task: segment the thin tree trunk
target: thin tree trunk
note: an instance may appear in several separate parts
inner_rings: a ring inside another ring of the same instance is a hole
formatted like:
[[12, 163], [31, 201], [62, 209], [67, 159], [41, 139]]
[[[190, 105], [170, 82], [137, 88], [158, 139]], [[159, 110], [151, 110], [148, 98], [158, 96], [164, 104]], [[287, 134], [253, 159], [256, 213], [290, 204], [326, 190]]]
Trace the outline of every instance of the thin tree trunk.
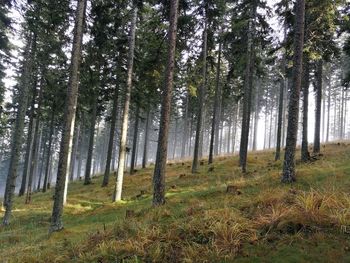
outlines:
[[254, 51], [253, 42], [255, 27], [253, 21], [256, 15], [256, 4], [251, 10], [251, 16], [248, 23], [247, 42], [247, 54], [245, 76], [244, 92], [243, 101], [243, 108], [242, 127], [241, 132], [240, 155], [240, 165], [244, 174], [246, 172], [247, 158], [248, 146], [249, 134], [250, 120], [251, 102], [252, 86], [253, 76], [252, 78], [254, 63]]
[[255, 101], [255, 105], [254, 122], [254, 130], [253, 141], [253, 145], [252, 150], [255, 151], [257, 150], [257, 144], [258, 126], [259, 119], [260, 103], [260, 97], [259, 99], [260, 93], [260, 89], [261, 87], [260, 82], [259, 82], [256, 89]]
[[77, 101], [78, 92], [79, 72], [84, 23], [86, 4], [86, 0], [78, 0], [76, 12], [76, 17], [73, 42], [71, 61], [69, 81], [68, 84], [64, 120], [64, 128], [62, 134], [60, 149], [56, 186], [55, 189], [54, 202], [51, 220], [50, 232], [57, 231], [63, 229], [63, 224], [62, 220], [64, 197], [65, 188], [69, 166], [69, 155], [72, 145], [72, 135], [74, 130], [74, 126]]
[[186, 96], [186, 100], [185, 111], [183, 122], [183, 131], [182, 140], [181, 155], [181, 159], [184, 159], [186, 155], [186, 147], [188, 143], [188, 120], [189, 102], [189, 96], [190, 96], [187, 92]]
[[106, 160], [106, 164], [104, 173], [104, 177], [108, 176], [110, 173], [112, 156], [114, 145], [114, 139], [115, 135], [116, 125], [118, 107], [118, 91], [119, 93], [118, 87], [115, 87], [114, 95], [113, 100], [113, 104], [111, 116], [111, 121], [109, 137], [108, 146], [107, 156]]
[[52, 146], [54, 130], [54, 119], [55, 115], [54, 106], [52, 106], [51, 111], [50, 127], [49, 132], [49, 141], [47, 149], [46, 163], [45, 172], [44, 183], [43, 188], [43, 192], [46, 192], [48, 187], [49, 181], [50, 162], [51, 156]]
[[29, 121], [27, 137], [26, 148], [26, 152], [25, 159], [22, 176], [21, 186], [19, 192], [19, 196], [23, 196], [26, 190], [27, 184], [28, 174], [28, 170], [31, 160], [31, 155], [33, 144], [34, 137], [33, 136], [33, 126], [35, 126], [35, 121], [34, 117], [35, 113], [35, 108], [37, 89], [36, 84], [36, 80], [33, 82], [35, 82], [33, 86], [33, 92], [31, 105], [31, 109], [29, 115]]
[[78, 124], [75, 129], [73, 141], [73, 149], [71, 155], [70, 164], [69, 181], [73, 181], [74, 180], [75, 168], [76, 159], [78, 146], [79, 142], [80, 132], [80, 124]]
[[169, 132], [169, 124], [171, 109], [171, 104], [173, 84], [174, 69], [175, 65], [176, 42], [177, 32], [178, 10], [179, 0], [170, 0], [170, 16], [169, 22], [170, 22], [168, 34], [168, 53], [167, 66], [165, 74], [165, 85], [163, 91], [162, 98], [161, 115], [158, 141], [157, 154], [153, 178], [153, 205], [156, 206], [163, 205], [165, 202], [165, 173], [167, 158], [167, 144]]
[[142, 167], [143, 169], [146, 168], [148, 160], [148, 156], [149, 138], [150, 124], [152, 119], [151, 114], [151, 112], [150, 107], [147, 112], [147, 117], [145, 127], [144, 143], [143, 152]]
[[202, 136], [203, 113], [203, 107], [206, 85], [207, 63], [207, 27], [208, 19], [206, 13], [205, 15], [204, 27], [203, 36], [203, 45], [202, 54], [203, 58], [202, 65], [202, 82], [197, 92], [198, 94], [198, 106], [197, 119], [196, 132], [194, 149], [194, 153], [192, 167], [192, 173], [197, 173], [198, 171], [198, 164], [200, 152], [200, 143]]
[[315, 129], [313, 153], [316, 154], [320, 152], [320, 139], [321, 119], [322, 98], [323, 74], [323, 61], [321, 60], [317, 62], [316, 79], [316, 100], [315, 121]]
[[303, 114], [302, 131], [302, 135], [301, 156], [301, 161], [306, 162], [310, 160], [310, 156], [308, 148], [308, 113], [309, 97], [310, 75], [310, 70], [309, 59], [305, 56], [309, 56], [306, 54], [304, 54], [304, 63], [303, 74], [304, 80], [302, 81], [303, 89]]
[[27, 108], [29, 88], [30, 84], [30, 78], [32, 70], [32, 61], [34, 57], [36, 42], [36, 36], [31, 34], [28, 41], [26, 45], [24, 56], [25, 60], [23, 68], [23, 73], [19, 92], [18, 101], [19, 104], [16, 117], [16, 121], [14, 125], [14, 131], [12, 139], [12, 145], [9, 170], [7, 178], [4, 198], [4, 202], [5, 212], [3, 220], [3, 225], [9, 225], [12, 211], [13, 202], [13, 198], [15, 190], [16, 185], [17, 171], [19, 160], [20, 151], [22, 143], [22, 137], [24, 126], [25, 117]]
[[130, 169], [130, 173], [132, 176], [135, 172], [135, 164], [137, 157], [137, 152], [136, 154], [138, 140], [138, 136], [139, 120], [139, 105], [137, 105], [135, 116], [134, 129], [133, 140], [132, 151]]
[[[214, 105], [212, 122], [211, 129], [211, 133], [209, 151], [209, 158], [208, 162], [209, 164], [213, 163], [213, 158], [214, 152], [216, 156], [218, 153], [218, 145], [219, 125], [220, 121], [219, 118], [220, 112], [221, 110], [220, 105], [222, 94], [220, 82], [221, 62], [222, 45], [222, 41], [220, 40], [219, 39], [219, 43], [218, 58], [216, 72], [216, 85], [215, 92]], [[215, 152], [214, 149], [214, 143], [215, 145]]]
[[88, 153], [87, 158], [85, 171], [84, 184], [87, 185], [91, 184], [91, 174], [92, 160], [93, 156], [95, 128], [97, 116], [97, 113], [98, 101], [96, 94], [93, 103], [91, 116], [90, 123], [90, 132], [89, 136]]
[[329, 142], [330, 123], [330, 119], [331, 103], [331, 86], [329, 82], [328, 90], [327, 107], [327, 120], [326, 137], [326, 142]]
[[285, 157], [284, 158], [283, 173], [281, 181], [285, 183], [290, 183], [296, 180], [295, 173], [295, 155], [297, 138], [298, 128], [299, 108], [300, 90], [301, 86], [303, 54], [304, 38], [305, 7], [305, 0], [297, 0], [296, 5], [296, 16], [295, 25], [294, 46], [293, 71], [292, 89], [291, 90], [289, 103], [288, 122]]
[[[124, 167], [125, 163], [127, 139], [128, 127], [128, 123], [130, 103], [130, 99], [132, 87], [133, 83], [132, 84], [133, 70], [134, 58], [135, 40], [136, 32], [137, 14], [138, 10], [136, 4], [133, 7], [133, 14], [129, 38], [129, 52], [128, 56], [127, 77], [126, 89], [125, 94], [123, 114], [122, 121], [121, 130], [121, 134], [119, 150], [119, 158], [118, 163], [117, 178], [114, 189], [113, 198], [112, 200], [115, 202], [121, 200], [123, 182], [124, 172]], [[108, 178], [105, 177], [102, 185], [104, 186], [108, 185]]]

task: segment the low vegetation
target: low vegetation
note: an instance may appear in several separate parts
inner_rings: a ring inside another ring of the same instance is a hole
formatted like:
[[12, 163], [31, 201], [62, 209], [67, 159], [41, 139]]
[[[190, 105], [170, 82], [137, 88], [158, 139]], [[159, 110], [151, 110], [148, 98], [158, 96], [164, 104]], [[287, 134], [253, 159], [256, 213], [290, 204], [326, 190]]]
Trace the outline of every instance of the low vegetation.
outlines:
[[204, 262], [307, 262], [350, 262], [350, 144], [343, 142], [324, 146], [323, 154], [306, 164], [297, 164], [297, 183], [286, 185], [280, 183], [280, 174], [282, 163], [273, 161], [274, 155], [272, 151], [253, 152], [248, 161], [248, 174], [242, 175], [237, 165], [238, 157], [219, 157], [213, 166], [201, 165], [198, 174], [192, 176], [189, 162], [168, 164], [167, 175], [167, 202], [163, 207], [152, 208], [151, 179], [153, 168], [138, 171], [134, 176], [127, 176], [125, 180], [125, 199], [116, 205], [111, 202], [113, 187], [100, 188], [102, 177], [94, 177], [92, 185], [84, 186], [81, 181], [73, 182], [69, 188], [68, 202], [64, 215], [65, 229], [49, 236], [48, 232], [52, 205], [53, 192], [33, 194], [33, 203], [25, 206], [23, 198], [16, 198], [12, 224], [5, 228], [0, 228], [0, 253], [2, 262]]

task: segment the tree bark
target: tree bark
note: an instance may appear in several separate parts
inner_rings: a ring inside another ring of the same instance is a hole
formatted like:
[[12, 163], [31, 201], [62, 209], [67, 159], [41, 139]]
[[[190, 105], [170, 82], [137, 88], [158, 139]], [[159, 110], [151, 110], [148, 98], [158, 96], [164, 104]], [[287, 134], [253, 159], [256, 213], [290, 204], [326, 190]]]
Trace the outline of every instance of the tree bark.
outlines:
[[206, 85], [207, 65], [207, 31], [208, 21], [207, 14], [205, 14], [204, 28], [203, 35], [203, 45], [202, 54], [203, 58], [202, 65], [202, 84], [201, 82], [198, 92], [197, 90], [198, 102], [197, 122], [196, 129], [195, 142], [194, 149], [194, 153], [192, 167], [192, 173], [197, 173], [198, 171], [198, 164], [200, 152], [200, 143], [202, 136], [203, 113], [203, 108]]
[[254, 63], [254, 51], [253, 42], [255, 27], [253, 21], [256, 15], [256, 4], [251, 10], [251, 16], [249, 20], [248, 26], [247, 39], [248, 37], [247, 44], [247, 54], [245, 76], [244, 92], [243, 101], [243, 108], [242, 125], [241, 132], [240, 155], [240, 165], [244, 174], [246, 172], [247, 158], [248, 146], [249, 134], [250, 120], [251, 104], [253, 77], [252, 78]]
[[167, 146], [169, 131], [169, 126], [171, 107], [171, 103], [173, 84], [175, 62], [176, 44], [177, 30], [178, 14], [178, 10], [179, 0], [170, 0], [170, 17], [169, 22], [170, 22], [168, 34], [168, 53], [167, 66], [165, 74], [165, 85], [163, 91], [162, 98], [161, 115], [159, 131], [158, 143], [156, 160], [153, 178], [153, 205], [156, 206], [163, 205], [165, 202], [165, 173], [167, 158]]
[[135, 168], [136, 164], [135, 164], [137, 157], [137, 151], [138, 137], [139, 119], [139, 106], [138, 104], [136, 109], [135, 116], [134, 128], [133, 141], [131, 159], [130, 169], [130, 173], [132, 176], [135, 172]]
[[289, 104], [288, 120], [288, 124], [285, 155], [284, 159], [283, 172], [281, 181], [284, 183], [290, 183], [296, 181], [295, 172], [295, 155], [297, 138], [298, 128], [299, 108], [300, 90], [301, 86], [302, 68], [303, 55], [304, 37], [305, 8], [305, 0], [297, 0], [296, 5], [296, 16], [295, 25], [294, 46], [293, 69], [293, 77], [291, 90]]
[[[115, 184], [113, 196], [112, 201], [116, 202], [121, 200], [123, 182], [125, 161], [126, 157], [127, 136], [128, 130], [128, 124], [130, 103], [130, 99], [133, 82], [132, 84], [133, 73], [134, 55], [135, 44], [136, 30], [137, 16], [138, 10], [136, 4], [133, 7], [133, 14], [131, 26], [129, 36], [129, 50], [128, 57], [127, 76], [127, 80], [125, 93], [123, 113], [121, 129], [121, 135], [119, 147], [119, 155], [117, 175], [117, 179]], [[106, 186], [108, 183], [108, 178], [104, 177], [103, 186]]]
[[317, 62], [316, 79], [316, 100], [315, 121], [315, 129], [313, 153], [317, 155], [320, 151], [320, 138], [321, 120], [322, 100], [322, 96], [323, 76], [323, 61], [321, 60]]
[[19, 161], [19, 157], [22, 143], [22, 138], [24, 126], [25, 117], [27, 108], [29, 87], [30, 85], [30, 78], [32, 70], [33, 65], [32, 61], [34, 58], [36, 39], [31, 32], [29, 38], [26, 44], [24, 55], [25, 60], [23, 70], [21, 82], [18, 99], [19, 99], [18, 104], [19, 102], [18, 109], [16, 115], [16, 120], [14, 125], [14, 129], [11, 146], [12, 146], [11, 152], [10, 161], [9, 171], [7, 177], [4, 197], [4, 201], [5, 213], [3, 219], [3, 226], [9, 225], [12, 211], [13, 201], [14, 194], [16, 185], [17, 171]]
[[146, 168], [148, 160], [148, 156], [149, 138], [150, 124], [152, 119], [151, 114], [151, 112], [150, 107], [147, 112], [147, 117], [145, 127], [144, 144], [143, 152], [142, 167], [143, 169]]
[[214, 143], [215, 145], [215, 155], [219, 154], [218, 153], [218, 145], [219, 125], [220, 121], [219, 118], [220, 112], [221, 110], [220, 105], [222, 94], [220, 82], [221, 62], [222, 45], [222, 41], [220, 40], [219, 39], [219, 43], [218, 58], [216, 72], [216, 81], [215, 92], [214, 105], [212, 122], [211, 129], [211, 133], [209, 151], [209, 157], [208, 162], [209, 164], [213, 163], [214, 147]]
[[119, 90], [117, 86], [115, 88], [113, 99], [113, 104], [111, 116], [111, 121], [109, 137], [108, 146], [107, 156], [106, 160], [106, 164], [104, 173], [104, 177], [109, 176], [110, 173], [112, 156], [114, 145], [114, 139], [115, 135], [116, 125], [118, 107], [118, 96]]
[[50, 162], [52, 147], [53, 138], [54, 130], [54, 119], [55, 115], [54, 106], [52, 106], [51, 111], [50, 125], [49, 132], [49, 141], [47, 149], [46, 163], [45, 170], [45, 175], [44, 179], [43, 192], [46, 192], [48, 188], [49, 180], [48, 182], [49, 177], [50, 167]]
[[310, 75], [310, 69], [309, 60], [306, 56], [308, 55], [304, 53], [304, 63], [303, 74], [304, 80], [302, 81], [303, 89], [303, 114], [302, 131], [302, 135], [301, 156], [301, 161], [306, 162], [310, 160], [310, 156], [308, 148], [308, 113], [309, 97]]
[[86, 5], [86, 0], [78, 0], [76, 14], [74, 34], [69, 78], [65, 108], [64, 125], [60, 147], [57, 177], [56, 185], [55, 189], [54, 202], [51, 220], [50, 232], [58, 231], [64, 228], [62, 220], [64, 197], [65, 188], [69, 166], [69, 155], [72, 145], [72, 135], [74, 130], [74, 126], [78, 92], [79, 70], [80, 65], [81, 51]]
[[28, 170], [31, 160], [31, 155], [33, 144], [34, 137], [33, 136], [33, 126], [35, 126], [35, 120], [34, 118], [35, 114], [35, 110], [36, 96], [37, 92], [36, 81], [34, 81], [32, 99], [31, 105], [31, 109], [29, 115], [29, 121], [27, 137], [26, 148], [26, 152], [24, 166], [22, 176], [21, 186], [19, 192], [19, 196], [23, 196], [26, 190], [27, 184], [28, 174]]
[[92, 160], [93, 156], [95, 128], [97, 116], [97, 112], [98, 102], [97, 96], [95, 94], [93, 103], [90, 124], [90, 129], [89, 140], [88, 153], [87, 158], [85, 171], [84, 184], [87, 185], [91, 184], [91, 174]]

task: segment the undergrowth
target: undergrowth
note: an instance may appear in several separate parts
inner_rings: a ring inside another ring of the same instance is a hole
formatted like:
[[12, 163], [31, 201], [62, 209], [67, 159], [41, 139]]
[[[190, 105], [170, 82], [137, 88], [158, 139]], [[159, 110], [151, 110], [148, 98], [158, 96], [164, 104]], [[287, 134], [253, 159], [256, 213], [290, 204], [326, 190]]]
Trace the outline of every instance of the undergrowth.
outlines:
[[155, 208], [151, 206], [152, 189], [151, 184], [152, 167], [139, 171], [133, 176], [125, 176], [124, 201], [116, 204], [111, 204], [112, 185], [106, 188], [100, 188], [101, 177], [94, 177], [92, 185], [86, 186], [80, 181], [69, 184], [68, 205], [64, 209], [64, 230], [49, 236], [48, 231], [53, 192], [33, 194], [33, 203], [25, 206], [23, 198], [16, 198], [12, 224], [6, 228], [0, 228], [0, 262], [233, 262], [350, 262], [350, 145], [344, 143], [325, 145], [323, 154], [317, 161], [297, 166], [297, 183], [290, 185], [280, 184], [280, 173], [283, 162], [273, 162], [273, 151], [249, 153], [248, 174], [242, 174], [239, 169], [237, 157], [226, 156], [217, 158], [212, 166], [202, 165], [198, 174], [192, 176], [188, 162], [172, 163], [167, 166], [167, 201], [164, 206]]

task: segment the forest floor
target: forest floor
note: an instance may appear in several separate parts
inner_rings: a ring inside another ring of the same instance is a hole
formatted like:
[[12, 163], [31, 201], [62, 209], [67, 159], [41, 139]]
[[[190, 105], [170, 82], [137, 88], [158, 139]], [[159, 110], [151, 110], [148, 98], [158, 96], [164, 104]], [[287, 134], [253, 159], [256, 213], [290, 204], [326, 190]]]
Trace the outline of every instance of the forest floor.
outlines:
[[110, 203], [115, 178], [111, 178], [110, 187], [100, 188], [102, 177], [94, 177], [92, 185], [84, 186], [81, 180], [69, 185], [68, 203], [64, 211], [64, 230], [48, 236], [51, 212], [53, 191], [33, 194], [33, 203], [25, 206], [23, 198], [17, 198], [11, 226], [0, 229], [0, 262], [234, 262], [350, 262], [350, 142], [341, 142], [327, 145], [322, 148], [322, 155], [310, 163], [297, 165], [297, 182], [291, 185], [280, 184], [282, 162], [273, 162], [273, 151], [249, 152], [248, 174], [242, 175], [238, 166], [238, 156], [218, 157], [213, 166], [201, 165], [199, 174], [191, 175], [189, 162], [169, 164], [167, 170], [167, 203], [162, 207], [155, 208], [151, 206], [152, 194], [151, 183], [152, 167], [139, 171], [133, 176], [125, 176], [123, 203]]

